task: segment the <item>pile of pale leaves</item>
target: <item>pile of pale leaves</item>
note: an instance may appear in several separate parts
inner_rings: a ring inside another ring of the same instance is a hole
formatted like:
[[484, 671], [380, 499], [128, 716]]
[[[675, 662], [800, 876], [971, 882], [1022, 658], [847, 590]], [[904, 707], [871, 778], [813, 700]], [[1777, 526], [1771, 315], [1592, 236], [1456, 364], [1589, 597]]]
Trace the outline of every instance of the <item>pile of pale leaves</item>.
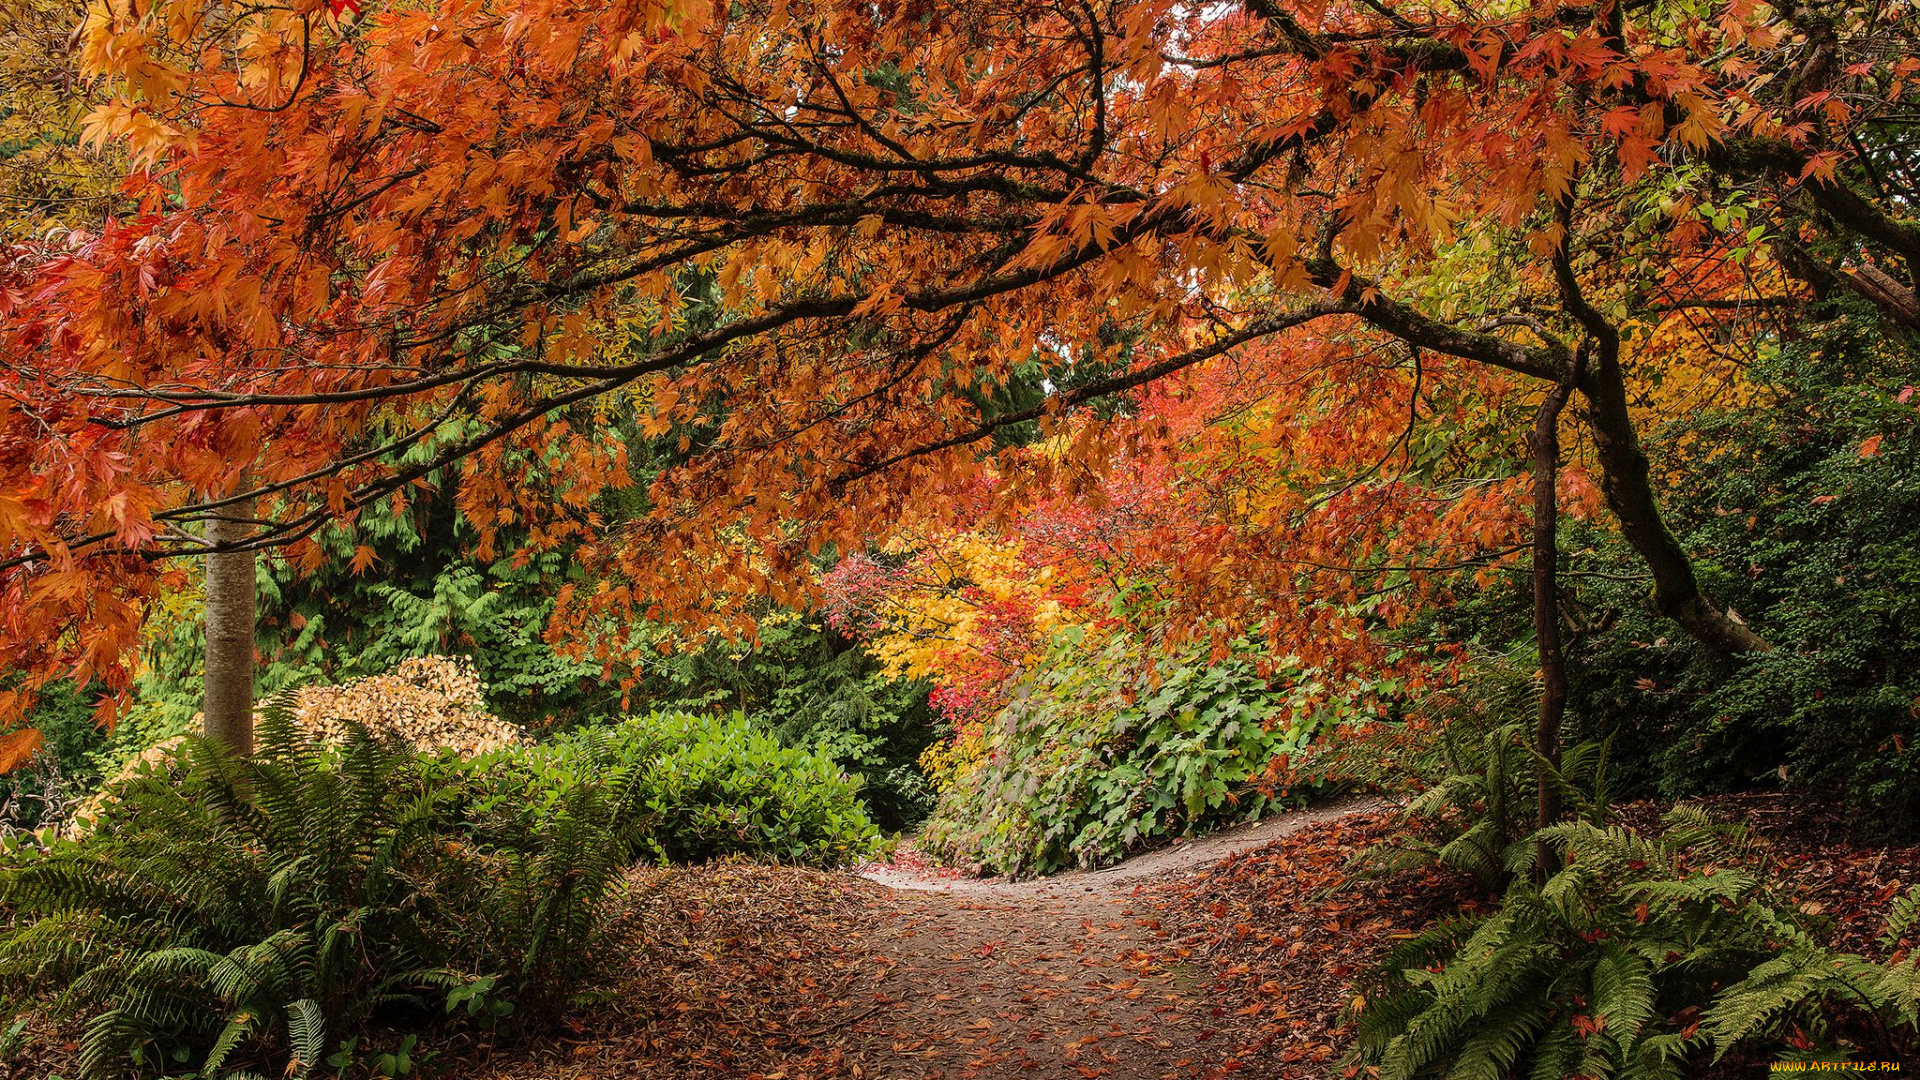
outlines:
[[296, 723], [325, 741], [340, 742], [356, 724], [377, 733], [394, 735], [420, 751], [451, 750], [465, 757], [527, 742], [522, 728], [491, 715], [483, 698], [484, 685], [465, 657], [431, 656], [405, 660], [390, 672], [353, 680], [342, 685], [309, 687], [298, 691], [294, 711]]

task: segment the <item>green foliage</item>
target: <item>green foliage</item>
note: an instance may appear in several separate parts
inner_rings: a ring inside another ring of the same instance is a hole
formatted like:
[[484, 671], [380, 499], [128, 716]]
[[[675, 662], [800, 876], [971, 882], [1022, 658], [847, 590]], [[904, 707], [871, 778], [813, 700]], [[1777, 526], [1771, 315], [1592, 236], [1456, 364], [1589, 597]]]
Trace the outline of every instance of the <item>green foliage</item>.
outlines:
[[97, 724], [93, 712], [94, 696], [75, 687], [70, 679], [47, 685], [36, 708], [29, 715], [26, 723], [40, 730], [43, 740], [41, 748], [25, 766], [0, 776], [0, 831], [8, 834], [31, 830], [59, 819], [70, 804], [96, 787], [102, 773], [100, 754], [109, 737]]
[[928, 689], [923, 683], [887, 679], [868, 653], [840, 635], [797, 618], [768, 618], [761, 621], [758, 640], [751, 644], [718, 642], [699, 650], [673, 655], [644, 671], [640, 693], [658, 708], [685, 711], [739, 710], [756, 727], [775, 735], [783, 744], [825, 756], [862, 781], [861, 796], [876, 823], [891, 832], [906, 829], [921, 821], [932, 806], [932, 793], [916, 762], [939, 732], [927, 703]]
[[1771, 357], [1751, 375], [1790, 391], [1774, 407], [1686, 416], [1653, 433], [1656, 453], [1713, 454], [1712, 467], [1692, 469], [1688, 485], [1668, 493], [1670, 517], [1712, 596], [1733, 606], [1777, 647], [1732, 665], [1719, 663], [1649, 610], [1631, 558], [1615, 538], [1593, 535], [1573, 538], [1577, 565], [1611, 576], [1576, 577], [1579, 608], [1618, 615], [1618, 626], [1576, 651], [1575, 710], [1620, 726], [1621, 776], [1627, 789], [1672, 796], [1782, 783], [1840, 792], [1889, 832], [1920, 829], [1920, 545], [1920, 414], [1905, 387], [1920, 380], [1906, 355], [1883, 355], [1881, 337], [1850, 337], [1843, 319]]
[[[501, 716], [522, 723], [544, 723], [614, 699], [611, 691], [600, 685], [600, 664], [572, 661], [556, 653], [542, 638], [552, 610], [550, 591], [561, 579], [566, 560], [559, 552], [547, 552], [518, 567], [508, 559], [486, 564], [450, 562], [428, 579], [386, 578], [363, 585], [365, 608], [342, 605], [331, 595], [314, 596], [308, 587], [293, 610], [302, 614], [306, 625], [283, 646], [273, 676], [274, 682], [310, 682], [323, 674], [335, 681], [378, 672], [408, 657], [439, 654], [452, 647], [472, 657], [487, 686], [489, 705]], [[321, 645], [330, 626], [347, 623], [348, 649], [336, 653]]]
[[1375, 870], [1392, 871], [1435, 862], [1474, 877], [1490, 889], [1503, 887], [1518, 867], [1529, 865], [1534, 857], [1539, 785], [1542, 775], [1558, 794], [1564, 811], [1599, 825], [1608, 808], [1608, 763], [1611, 740], [1584, 742], [1564, 749], [1557, 764], [1542, 758], [1534, 746], [1533, 719], [1540, 689], [1523, 659], [1509, 655], [1475, 663], [1448, 689], [1427, 694], [1415, 704], [1411, 721], [1378, 723], [1335, 745], [1323, 767], [1327, 779], [1382, 789], [1405, 801], [1401, 814], [1409, 826], [1395, 842], [1367, 852], [1364, 860]]
[[583, 974], [602, 899], [626, 862], [615, 823], [628, 818], [633, 795], [618, 775], [558, 792], [536, 816], [492, 806], [403, 748], [361, 733], [340, 747], [316, 743], [295, 732], [283, 700], [267, 707], [258, 753], [241, 761], [202, 739], [190, 738], [178, 763], [125, 782], [90, 834], [40, 850], [16, 845], [0, 870], [0, 898], [14, 919], [0, 940], [0, 981], [16, 992], [56, 992], [59, 1005], [89, 1015], [79, 1055], [88, 1075], [196, 1071], [213, 1078], [247, 1067], [289, 1077], [310, 1075], [337, 1033], [360, 1029], [372, 1016], [423, 1023], [463, 1007], [462, 1019], [504, 1017], [517, 1001], [549, 1004]]
[[[341, 682], [386, 671], [409, 657], [443, 654], [469, 655], [485, 684], [489, 708], [503, 718], [533, 728], [564, 723], [618, 707], [620, 692], [604, 681], [600, 663], [569, 660], [543, 639], [559, 588], [580, 575], [565, 550], [483, 560], [472, 553], [477, 534], [456, 511], [457, 481], [436, 472], [441, 491], [422, 491], [403, 513], [363, 513], [351, 528], [325, 528], [314, 535], [326, 558], [316, 570], [304, 571], [276, 555], [261, 558], [256, 574], [259, 605], [257, 690], [265, 697], [292, 686]], [[165, 715], [164, 726], [183, 731], [199, 707], [203, 632], [196, 613], [154, 625], [146, 650], [147, 670], [137, 685], [142, 700]], [[371, 569], [359, 574], [352, 570], [354, 551], [363, 544], [376, 554]], [[509, 550], [517, 538], [510, 529], [496, 541]]]
[[1262, 779], [1276, 756], [1298, 752], [1320, 732], [1354, 714], [1351, 702], [1307, 708], [1309, 673], [1293, 667], [1268, 678], [1257, 673], [1247, 650], [1213, 663], [1204, 643], [1173, 657], [1153, 656], [1139, 640], [1120, 636], [1090, 652], [1070, 633], [1057, 640], [1045, 660], [1013, 691], [1010, 702], [978, 733], [984, 744], [970, 748], [963, 732], [961, 754], [972, 754], [943, 793], [923, 837], [932, 851], [1008, 874], [1041, 874], [1072, 864], [1091, 866], [1110, 862], [1158, 840], [1259, 817], [1283, 801]]
[[[1448, 921], [1398, 947], [1362, 984], [1356, 1053], [1386, 1080], [1426, 1077], [1561, 1077], [1679, 1078], [1708, 1056], [1722, 1057], [1733, 1051], [1782, 1053], [1790, 1033], [1824, 1049], [1892, 1056], [1915, 1035], [1914, 993], [1920, 982], [1912, 956], [1885, 964], [1823, 950], [1772, 896], [1760, 875], [1739, 867], [1752, 861], [1743, 829], [1713, 823], [1698, 808], [1674, 809], [1657, 840], [1587, 822], [1564, 822], [1537, 835], [1564, 867], [1541, 883], [1518, 877], [1495, 912], [1480, 921]], [[1847, 1008], [1871, 1014], [1867, 1022], [1835, 1023]], [[1900, 908], [1890, 932], [1897, 940], [1911, 914]]]
[[617, 829], [625, 855], [685, 864], [734, 855], [823, 867], [844, 864], [875, 851], [881, 837], [859, 801], [859, 784], [824, 755], [783, 745], [739, 716], [654, 713], [586, 727], [531, 747], [500, 750], [464, 761], [444, 756], [434, 767], [458, 784], [486, 792], [481, 809], [536, 822], [549, 816], [576, 791], [616, 787], [624, 792], [623, 813]]

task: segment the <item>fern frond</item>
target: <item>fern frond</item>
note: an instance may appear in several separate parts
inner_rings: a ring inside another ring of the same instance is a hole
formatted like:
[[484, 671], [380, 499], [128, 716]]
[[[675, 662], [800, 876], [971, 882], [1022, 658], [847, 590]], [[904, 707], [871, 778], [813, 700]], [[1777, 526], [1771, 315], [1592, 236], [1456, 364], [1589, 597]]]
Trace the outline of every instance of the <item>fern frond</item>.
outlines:
[[1548, 1024], [1553, 1010], [1552, 1001], [1542, 998], [1508, 1000], [1477, 1019], [1476, 1028], [1452, 1057], [1452, 1063], [1445, 1075], [1448, 1080], [1503, 1080], [1510, 1075], [1525, 1049]]
[[1684, 1080], [1688, 1055], [1697, 1046], [1707, 1044], [1708, 1036], [1698, 1035], [1690, 1039], [1677, 1033], [1669, 1032], [1649, 1036], [1640, 1040], [1626, 1052], [1616, 1080]]
[[1862, 994], [1887, 1020], [1890, 1025], [1910, 1029], [1920, 1028], [1920, 953], [1910, 953], [1902, 960], [1879, 965], [1865, 964], [1869, 971], [1851, 973], [1853, 985], [1861, 988]]
[[258, 1031], [262, 1018], [251, 1010], [242, 1009], [232, 1014], [216, 1037], [203, 1065], [201, 1076], [208, 1078], [217, 1077], [232, 1051]]
[[324, 1057], [327, 1043], [325, 1016], [318, 1002], [310, 998], [303, 998], [291, 1003], [287, 1010], [287, 1024], [292, 1053], [287, 1072], [291, 1080], [306, 1080]]
[[1617, 1039], [1626, 1040], [1636, 1036], [1655, 1015], [1656, 991], [1651, 965], [1641, 955], [1615, 944], [1605, 943], [1591, 971], [1591, 999], [1593, 1015], [1605, 1018], [1607, 1030]]
[[1889, 908], [1885, 921], [1885, 929], [1877, 941], [1883, 950], [1890, 950], [1898, 947], [1900, 941], [1920, 924], [1920, 884], [1909, 888], [1896, 898]]
[[1807, 964], [1803, 956], [1787, 956], [1773, 959], [1752, 969], [1744, 979], [1723, 991], [1703, 1015], [1703, 1026], [1713, 1037], [1716, 1063], [1743, 1040], [1761, 1033], [1767, 1023], [1783, 1013], [1816, 1000], [1817, 992], [1828, 977], [1825, 972]]
[[1563, 1019], [1551, 1026], [1532, 1048], [1531, 1067], [1528, 1074], [1531, 1080], [1564, 1080], [1577, 1074], [1579, 1064], [1585, 1055], [1583, 1041]]

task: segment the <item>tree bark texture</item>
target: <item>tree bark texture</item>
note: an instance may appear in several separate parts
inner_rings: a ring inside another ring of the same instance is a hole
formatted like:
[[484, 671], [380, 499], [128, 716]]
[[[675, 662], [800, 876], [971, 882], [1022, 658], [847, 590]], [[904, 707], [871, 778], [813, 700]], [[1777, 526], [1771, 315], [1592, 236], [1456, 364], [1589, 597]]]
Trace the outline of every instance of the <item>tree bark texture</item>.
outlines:
[[[243, 757], [253, 750], [254, 660], [256, 616], [255, 552], [250, 549], [238, 551], [210, 551], [205, 557], [205, 611], [204, 730], [207, 737]], [[248, 499], [219, 510], [207, 527], [207, 540], [216, 546], [244, 540], [253, 528], [254, 500]]]

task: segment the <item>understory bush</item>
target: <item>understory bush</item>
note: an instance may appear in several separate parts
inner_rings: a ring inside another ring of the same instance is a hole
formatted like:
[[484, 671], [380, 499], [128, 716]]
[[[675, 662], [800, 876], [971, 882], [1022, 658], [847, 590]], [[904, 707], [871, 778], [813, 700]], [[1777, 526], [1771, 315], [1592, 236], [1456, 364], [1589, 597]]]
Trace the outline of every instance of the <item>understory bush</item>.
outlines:
[[1750, 840], [1740, 826], [1714, 824], [1698, 807], [1673, 810], [1658, 838], [1581, 821], [1558, 824], [1537, 835], [1564, 867], [1541, 882], [1524, 873], [1516, 878], [1497, 909], [1481, 920], [1450, 920], [1398, 947], [1360, 987], [1357, 1056], [1386, 1080], [1432, 1077], [1563, 1077], [1679, 1078], [1696, 1066], [1738, 1051], [1800, 1058], [1896, 1060], [1916, 1048], [1916, 1013], [1920, 1008], [1920, 956], [1904, 947], [1920, 919], [1920, 889], [1911, 890], [1893, 907], [1880, 946], [1891, 959], [1879, 960], [1825, 950], [1802, 925], [1803, 920], [1751, 866]]
[[753, 725], [774, 735], [781, 743], [825, 756], [862, 781], [860, 796], [875, 824], [893, 832], [917, 825], [932, 808], [932, 793], [917, 761], [939, 733], [928, 702], [929, 687], [923, 682], [888, 678], [870, 652], [829, 627], [804, 620], [790, 612], [772, 612], [761, 619], [754, 644], [714, 641], [704, 648], [667, 655], [642, 673], [641, 692], [660, 710], [689, 712], [740, 711]]
[[877, 850], [881, 837], [859, 800], [859, 785], [826, 756], [784, 745], [739, 716], [659, 712], [581, 728], [533, 746], [499, 750], [464, 760], [444, 756], [436, 766], [487, 792], [486, 807], [538, 819], [575, 789], [619, 783], [629, 793], [619, 831], [628, 856], [685, 864], [729, 855], [816, 866], [841, 865]]
[[78, 1058], [87, 1075], [309, 1076], [344, 1032], [429, 1023], [459, 1009], [462, 1017], [495, 1020], [522, 1003], [554, 1003], [584, 974], [603, 898], [626, 862], [616, 823], [628, 818], [634, 792], [619, 781], [571, 786], [534, 816], [487, 804], [470, 785], [448, 783], [407, 746], [358, 731], [336, 746], [300, 732], [284, 695], [264, 711], [258, 752], [244, 760], [191, 736], [180, 754], [123, 782], [84, 838], [12, 847], [0, 868], [0, 900], [10, 920], [0, 939], [0, 986], [23, 995], [52, 995], [57, 1007], [88, 1016]]
[[1041, 665], [1013, 690], [1010, 702], [986, 722], [963, 731], [943, 764], [944, 788], [923, 836], [928, 848], [943, 857], [1008, 874], [1042, 874], [1070, 865], [1102, 865], [1159, 840], [1259, 817], [1282, 801], [1271, 784], [1261, 783], [1277, 756], [1295, 753], [1322, 731], [1351, 715], [1351, 703], [1306, 705], [1315, 695], [1310, 673], [1287, 667], [1268, 678], [1257, 672], [1247, 650], [1214, 663], [1204, 643], [1173, 657], [1152, 657], [1138, 640], [1120, 635], [1090, 652], [1072, 635], [1062, 635]]

